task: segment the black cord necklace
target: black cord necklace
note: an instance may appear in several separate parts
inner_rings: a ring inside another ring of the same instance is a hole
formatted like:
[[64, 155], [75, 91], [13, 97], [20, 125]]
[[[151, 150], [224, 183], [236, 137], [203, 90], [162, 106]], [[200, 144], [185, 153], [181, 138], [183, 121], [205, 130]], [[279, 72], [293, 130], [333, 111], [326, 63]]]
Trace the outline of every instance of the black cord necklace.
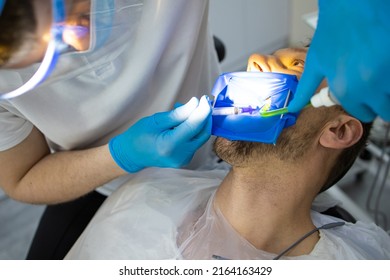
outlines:
[[296, 246], [301, 242], [312, 234], [320, 230], [321, 229], [330, 229], [336, 227], [341, 226], [345, 224], [345, 222], [332, 222], [334, 223], [329, 223], [316, 228], [310, 231], [300, 238], [287, 248], [277, 255], [274, 259], [274, 260], [278, 260], [279, 259], [289, 251]]
[[[295, 247], [305, 239], [314, 233], [320, 230], [321, 229], [329, 229], [344, 225], [345, 225], [345, 222], [332, 222], [334, 223], [329, 223], [316, 228], [310, 231], [304, 235], [276, 256], [273, 260], [277, 260], [279, 259], [289, 251], [293, 248]], [[216, 255], [212, 255], [212, 259], [221, 260], [229, 260], [229, 259]]]

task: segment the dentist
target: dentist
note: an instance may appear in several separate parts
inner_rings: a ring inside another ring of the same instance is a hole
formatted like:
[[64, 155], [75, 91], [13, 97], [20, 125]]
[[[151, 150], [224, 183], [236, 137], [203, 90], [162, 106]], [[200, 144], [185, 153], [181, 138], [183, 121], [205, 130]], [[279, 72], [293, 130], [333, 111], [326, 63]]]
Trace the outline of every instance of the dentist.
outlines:
[[[121, 0], [0, 0], [0, 171], [0, 185], [11, 198], [28, 203], [48, 205], [43, 215], [28, 254], [27, 259], [62, 259], [68, 251], [106, 197], [136, 172], [149, 166], [196, 168], [206, 156], [207, 148], [193, 155], [209, 139], [211, 128], [210, 108], [207, 99], [199, 95], [210, 92], [215, 79], [220, 73], [211, 33], [208, 29], [208, 1], [167, 0], [161, 1]], [[175, 103], [185, 104], [173, 110]]]

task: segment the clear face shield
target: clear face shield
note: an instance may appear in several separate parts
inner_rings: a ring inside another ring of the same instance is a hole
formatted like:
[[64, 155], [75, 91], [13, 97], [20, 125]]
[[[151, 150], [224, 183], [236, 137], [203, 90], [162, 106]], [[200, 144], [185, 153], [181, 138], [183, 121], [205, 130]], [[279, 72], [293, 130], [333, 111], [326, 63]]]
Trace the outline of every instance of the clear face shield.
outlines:
[[[121, 23], [117, 18], [127, 19], [135, 16], [132, 8], [139, 8], [143, 4], [138, 0], [51, 0], [52, 5], [51, 10], [52, 15], [50, 27], [48, 23], [47, 31], [43, 34], [38, 34], [40, 40], [46, 47], [39, 58], [40, 63], [33, 62], [35, 65], [33, 73], [28, 77], [23, 77], [23, 84], [12, 88], [6, 88], [0, 87], [0, 100], [9, 99], [19, 96], [35, 88], [45, 80], [53, 71], [60, 56], [67, 54], [80, 53], [85, 54], [98, 49], [106, 42], [112, 33], [118, 34], [123, 33], [115, 31], [120, 27], [130, 29], [128, 22]], [[0, 9], [3, 4], [5, 10], [7, 2], [13, 0], [0, 0]], [[22, 67], [4, 67], [13, 69]], [[40, 15], [36, 15], [37, 21], [39, 16]]]
[[[0, 100], [13, 98], [21, 95], [33, 89], [47, 78], [54, 68], [58, 60], [59, 55], [66, 53], [77, 51], [74, 47], [67, 42], [72, 40], [79, 41], [83, 41], [88, 40], [90, 27], [89, 26], [89, 19], [85, 19], [90, 16], [90, 10], [85, 11], [85, 15], [76, 15], [74, 14], [67, 17], [67, 8], [64, 0], [52, 0], [52, 23], [49, 32], [45, 34], [40, 34], [47, 43], [47, 47], [43, 57], [37, 69], [30, 78], [27, 78], [25, 83], [21, 86], [12, 90], [6, 92], [0, 91]], [[78, 18], [83, 18], [84, 25], [76, 24], [81, 20], [75, 20]]]

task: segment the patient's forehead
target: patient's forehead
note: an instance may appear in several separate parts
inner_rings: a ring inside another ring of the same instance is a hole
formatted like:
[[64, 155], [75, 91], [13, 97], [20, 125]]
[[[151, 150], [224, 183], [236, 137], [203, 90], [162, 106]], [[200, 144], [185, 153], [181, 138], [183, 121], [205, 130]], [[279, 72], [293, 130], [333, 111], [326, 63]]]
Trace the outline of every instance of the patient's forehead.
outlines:
[[306, 53], [307, 55], [308, 48], [304, 47], [302, 48], [288, 48], [280, 49], [274, 52], [273, 55], [279, 57], [298, 57], [302, 59], [306, 58]]

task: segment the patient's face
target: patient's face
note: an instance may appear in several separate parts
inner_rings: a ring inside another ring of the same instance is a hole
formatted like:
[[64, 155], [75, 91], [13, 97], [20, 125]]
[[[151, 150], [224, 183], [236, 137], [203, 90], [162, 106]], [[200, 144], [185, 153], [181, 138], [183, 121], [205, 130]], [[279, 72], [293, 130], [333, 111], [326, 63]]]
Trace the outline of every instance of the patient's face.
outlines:
[[[327, 119], [327, 114], [330, 108], [309, 108], [303, 110], [298, 118], [296, 125], [283, 130], [277, 141], [276, 145], [253, 142], [237, 141], [231, 141], [219, 137], [215, 142], [214, 148], [218, 156], [227, 162], [233, 165], [253, 165], [253, 161], [259, 158], [262, 159], [268, 156], [275, 156], [283, 160], [294, 161], [302, 157], [314, 142], [313, 140]], [[281, 49], [270, 55], [252, 54], [248, 60], [247, 71], [275, 72], [296, 75], [299, 79], [303, 72], [307, 52], [308, 48], [288, 48]], [[320, 87], [326, 86], [325, 81]]]
[[251, 72], [255, 71], [266, 72], [277, 72], [287, 74], [296, 75], [299, 79], [303, 71], [307, 52], [308, 48], [288, 48], [284, 49], [280, 49], [271, 55], [253, 54], [249, 58], [247, 66], [247, 71]]

